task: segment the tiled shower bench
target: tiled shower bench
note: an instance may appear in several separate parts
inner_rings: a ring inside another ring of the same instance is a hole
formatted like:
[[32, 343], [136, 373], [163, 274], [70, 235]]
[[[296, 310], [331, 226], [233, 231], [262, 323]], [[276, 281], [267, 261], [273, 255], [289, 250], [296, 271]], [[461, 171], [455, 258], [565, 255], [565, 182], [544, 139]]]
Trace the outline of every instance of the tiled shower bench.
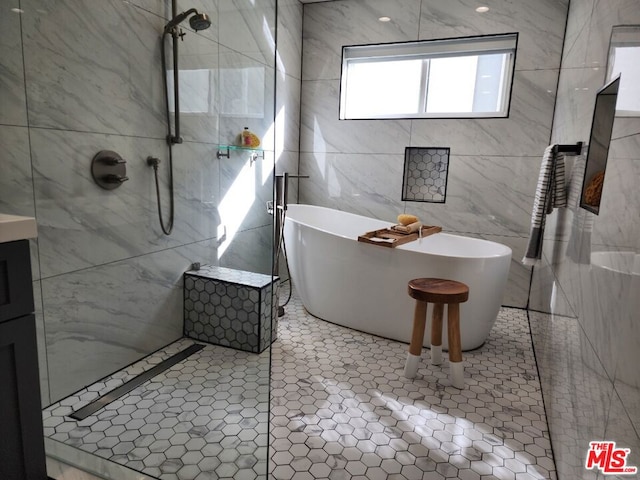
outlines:
[[200, 269], [187, 271], [184, 275], [184, 335], [190, 338], [218, 345], [256, 353], [264, 351], [276, 337], [277, 315], [277, 304], [279, 279], [268, 275], [203, 264]]

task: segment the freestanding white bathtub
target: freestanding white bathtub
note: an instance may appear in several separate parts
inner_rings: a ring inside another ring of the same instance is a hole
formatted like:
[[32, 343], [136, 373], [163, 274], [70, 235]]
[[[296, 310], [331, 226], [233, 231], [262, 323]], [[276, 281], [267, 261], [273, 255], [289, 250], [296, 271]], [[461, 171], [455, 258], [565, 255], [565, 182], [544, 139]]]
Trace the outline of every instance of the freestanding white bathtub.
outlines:
[[[322, 207], [307, 205], [289, 205], [284, 226], [284, 235], [293, 285], [309, 313], [321, 319], [361, 331], [404, 342], [410, 342], [413, 319], [414, 300], [407, 294], [407, 282], [413, 278], [426, 277], [446, 278], [466, 283], [470, 290], [469, 300], [461, 305], [460, 313], [462, 350], [469, 350], [481, 346], [488, 336], [498, 314], [509, 271], [511, 252], [509, 247], [494, 242], [443, 233], [433, 235], [393, 248], [357, 242], [357, 236], [366, 232], [390, 226], [388, 222]], [[430, 304], [424, 346], [429, 346], [431, 309]], [[442, 345], [447, 348], [446, 333]]]

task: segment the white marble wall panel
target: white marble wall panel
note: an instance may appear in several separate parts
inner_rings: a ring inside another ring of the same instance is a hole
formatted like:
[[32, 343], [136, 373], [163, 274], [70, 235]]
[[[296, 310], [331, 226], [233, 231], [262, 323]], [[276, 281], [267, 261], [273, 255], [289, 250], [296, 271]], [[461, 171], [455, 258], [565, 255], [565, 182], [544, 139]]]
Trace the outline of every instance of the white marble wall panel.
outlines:
[[277, 37], [277, 43], [276, 66], [278, 71], [294, 78], [301, 79], [302, 71], [302, 42], [303, 30], [302, 26], [303, 12], [303, 5], [297, 0], [278, 0]]
[[117, 370], [180, 337], [182, 333], [182, 275], [193, 262], [207, 263], [216, 262], [216, 245], [214, 241], [207, 241], [113, 263], [51, 278], [42, 281], [49, 371], [51, 386], [51, 400], [56, 401], [94, 380]]
[[640, 24], [640, 11], [637, 1], [631, 0], [595, 0], [589, 28], [588, 44], [589, 46], [586, 51], [585, 64], [593, 66], [599, 66], [606, 69], [609, 47], [609, 43], [613, 26], [620, 25], [636, 25]]
[[272, 224], [272, 217], [267, 211], [266, 202], [272, 200], [273, 182], [273, 153], [268, 151], [264, 152], [265, 158], [259, 157], [252, 161], [250, 152], [240, 150], [230, 152], [230, 158], [224, 158], [220, 160], [220, 225], [225, 237], [220, 236], [220, 241], [227, 244], [237, 232]]
[[[566, 283], [562, 283], [556, 276], [562, 273], [550, 262], [545, 253], [559, 251], [566, 247], [566, 242], [551, 239], [544, 242], [546, 246], [539, 264], [534, 267], [531, 279], [531, 288], [529, 294], [529, 308], [541, 312], [547, 312], [571, 318], [576, 318], [575, 302], [572, 302], [573, 297], [567, 294], [564, 289], [570, 286]], [[520, 263], [525, 251], [523, 247], [520, 257], [517, 259]]]
[[340, 88], [338, 80], [304, 81], [301, 97], [301, 152], [365, 153], [378, 154], [403, 154], [405, 147], [409, 145], [411, 120], [356, 120], [342, 121], [338, 119], [339, 101], [339, 92]]
[[403, 213], [405, 208], [401, 198], [404, 155], [364, 154], [334, 154], [322, 152], [314, 153], [301, 153], [300, 162], [300, 173], [311, 177], [302, 181], [300, 195], [300, 203], [319, 205], [346, 211], [370, 217], [394, 222], [398, 214]]
[[524, 266], [521, 261], [527, 246], [527, 239], [522, 237], [481, 234], [472, 234], [471, 236], [499, 243], [508, 246], [512, 251], [512, 255], [508, 280], [505, 291], [503, 295], [502, 305], [511, 307], [522, 308], [526, 308], [529, 295], [529, 285], [531, 273], [531, 267]]
[[[207, 37], [189, 32], [179, 44], [179, 69], [180, 134], [184, 141], [215, 143], [219, 143], [219, 108], [220, 104], [219, 67], [219, 45]], [[167, 68], [169, 72], [169, 91], [170, 105], [173, 105], [173, 80], [172, 43], [169, 36], [166, 40]], [[175, 113], [171, 111], [169, 120], [175, 134]], [[161, 78], [162, 70], [158, 65], [154, 70]], [[166, 121], [163, 134], [167, 135]], [[164, 93], [161, 93], [162, 102], [164, 102]]]
[[547, 0], [532, 2], [525, 0], [518, 0], [511, 2], [489, 1], [482, 4], [489, 7], [489, 11], [484, 13], [475, 12], [478, 2], [472, 0], [452, 0], [445, 2], [422, 2], [420, 21], [420, 39], [431, 39], [502, 33], [519, 32], [518, 49], [516, 61], [516, 70], [559, 69], [566, 16], [569, 0]]
[[218, 24], [219, 32], [218, 39], [220, 45], [251, 58], [265, 65], [274, 67], [276, 45], [275, 0], [217, 0], [219, 20]]
[[[283, 151], [276, 157], [275, 172], [277, 175], [286, 172], [293, 175], [298, 175], [299, 159], [299, 153], [292, 151]], [[299, 199], [299, 191], [308, 188], [312, 182], [308, 179], [289, 178], [288, 195], [288, 203], [302, 203]]]
[[3, 147], [2, 160], [0, 164], [0, 211], [3, 213], [28, 216], [34, 216], [35, 212], [34, 208], [33, 187], [31, 169], [28, 129], [26, 127], [0, 126], [0, 143]]
[[571, 3], [571, 10], [567, 22], [562, 59], [562, 68], [578, 68], [590, 66], [586, 64], [587, 50], [591, 47], [588, 40], [589, 32], [589, 27], [593, 11], [595, 0], [573, 0]]
[[[208, 145], [182, 144], [174, 148], [174, 189], [176, 208], [175, 230], [171, 237], [164, 236], [159, 228], [153, 170], [145, 163], [148, 155], [160, 158], [161, 193], [164, 205], [163, 214], [168, 219], [168, 164], [166, 143], [160, 140], [48, 130], [32, 129], [31, 138], [41, 250], [42, 276], [46, 277], [119, 260], [184, 243], [215, 237], [218, 223], [216, 208], [218, 182], [215, 149]], [[91, 178], [90, 165], [92, 157], [102, 149], [115, 150], [127, 160], [127, 174], [130, 180], [114, 191], [100, 189]]]
[[25, 0], [21, 7], [31, 13], [23, 17], [24, 52], [30, 125], [75, 130], [163, 138], [166, 133], [160, 62], [159, 34], [165, 24], [163, 19], [127, 3], [114, 0], [94, 3], [89, 8], [80, 0], [61, 3], [50, 0]]
[[219, 260], [220, 266], [238, 269], [253, 272], [265, 274], [271, 274], [272, 268], [273, 236], [273, 227], [269, 225], [238, 232], [230, 246], [222, 255]]
[[291, 151], [298, 151], [300, 139], [300, 104], [301, 82], [299, 79], [285, 74], [279, 71], [276, 76], [276, 99], [275, 122], [275, 149], [277, 153], [284, 150]]
[[[0, 143], [3, 147], [2, 159], [0, 163], [0, 212], [10, 214], [35, 217], [34, 193], [31, 167], [28, 129], [23, 127], [0, 126]], [[40, 275], [38, 252], [38, 239], [31, 239], [30, 244], [32, 278], [38, 279]]]
[[245, 55], [238, 53], [220, 46], [220, 76], [229, 75], [226, 80], [220, 79], [219, 96], [225, 104], [220, 106], [220, 143], [224, 145], [233, 145], [237, 143], [237, 137], [246, 126], [261, 139], [261, 148], [273, 150], [274, 112], [275, 78], [275, 72], [273, 67], [265, 65]]
[[567, 143], [581, 141], [588, 144], [595, 102], [595, 96], [597, 91], [604, 83], [605, 74], [603, 68], [582, 68], [562, 69], [560, 75], [553, 126], [552, 143]]
[[516, 235], [525, 236], [529, 233], [531, 209], [533, 204], [540, 161], [534, 157], [460, 156], [452, 153], [450, 159], [446, 203], [438, 204], [415, 202], [407, 202], [407, 210], [415, 211], [423, 217], [435, 216], [446, 229], [463, 232], [472, 232], [502, 235]]
[[[554, 214], [551, 219], [557, 237], [564, 241], [545, 243], [545, 251], [552, 273], [546, 279], [534, 269], [534, 286], [538, 282], [542, 287], [556, 281], [574, 307], [584, 348], [582, 358], [592, 358], [604, 373], [603, 382], [613, 394], [601, 399], [597, 407], [607, 409], [608, 420], [602, 433], [593, 432], [626, 447], [638, 449], [638, 421], [640, 417], [638, 363], [637, 346], [640, 341], [640, 332], [637, 328], [637, 292], [639, 287], [629, 259], [609, 265], [597, 261], [597, 252], [622, 253], [630, 258], [640, 251], [638, 212], [640, 205], [637, 183], [640, 152], [638, 119], [616, 118], [599, 216], [573, 206], [567, 215]], [[605, 82], [605, 68], [612, 25], [639, 23], [640, 13], [636, 0], [605, 2], [595, 0], [581, 0], [571, 2], [552, 138], [554, 142], [588, 141], [596, 92]], [[563, 455], [583, 461], [587, 439], [577, 442], [567, 441], [566, 426], [577, 423], [593, 414], [593, 405], [576, 404], [575, 408], [564, 413], [564, 418], [549, 417], [556, 461], [562, 479], [564, 466]], [[551, 404], [564, 397], [561, 387], [546, 390], [542, 387]], [[562, 362], [564, 351], [554, 348], [550, 353], [550, 363]], [[580, 389], [583, 379], [571, 377], [566, 379], [568, 389]], [[556, 325], [548, 333], [555, 338], [566, 336], [566, 331]], [[573, 477], [584, 475], [584, 470], [577, 461]], [[539, 364], [541, 376], [548, 374], [549, 365]], [[569, 368], [580, 364], [577, 358]]]
[[[342, 47], [348, 45], [394, 42], [417, 40], [421, 2], [417, 0], [396, 0], [392, 4], [385, 0], [352, 0], [321, 4], [305, 5], [303, 24], [303, 80], [340, 79]], [[388, 22], [379, 22], [378, 17], [387, 16], [392, 19]]]
[[515, 72], [509, 117], [496, 119], [444, 119], [414, 120], [412, 125], [411, 146], [451, 146], [451, 155], [476, 155], [537, 156], [541, 159], [550, 136], [558, 71], [554, 70]]
[[[621, 396], [616, 395], [615, 391], [611, 398], [611, 407], [608, 416], [604, 439], [615, 438], [617, 448], [629, 448], [630, 452], [628, 457], [627, 466], [635, 466], [640, 468], [640, 436], [637, 429], [632, 422], [628, 411], [623, 403]], [[626, 478], [633, 478], [633, 475], [621, 475], [613, 476], [600, 473], [598, 479], [606, 480], [612, 478], [623, 480]]]
[[19, 8], [20, 4], [19, 0], [10, 0], [3, 3], [0, 21], [0, 124], [23, 125], [27, 124], [23, 61], [21, 45], [21, 13], [12, 11]]
[[607, 376], [578, 322], [574, 319], [534, 312], [530, 312], [530, 323], [545, 405], [559, 478], [595, 479], [597, 474], [584, 470], [584, 461], [589, 441], [604, 438], [610, 401], [613, 391]]

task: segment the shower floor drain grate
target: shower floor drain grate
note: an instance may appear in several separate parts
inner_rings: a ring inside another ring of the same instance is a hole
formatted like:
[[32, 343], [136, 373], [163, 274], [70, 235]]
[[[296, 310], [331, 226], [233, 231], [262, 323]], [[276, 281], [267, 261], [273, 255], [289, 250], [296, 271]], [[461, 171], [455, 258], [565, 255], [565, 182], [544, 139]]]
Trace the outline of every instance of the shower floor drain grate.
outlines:
[[130, 392], [142, 384], [154, 377], [167, 370], [178, 363], [204, 348], [204, 345], [198, 344], [194, 344], [166, 359], [157, 365], [135, 377], [122, 385], [105, 394], [83, 407], [68, 415], [71, 418], [77, 420], [83, 420], [92, 415], [114, 401]]

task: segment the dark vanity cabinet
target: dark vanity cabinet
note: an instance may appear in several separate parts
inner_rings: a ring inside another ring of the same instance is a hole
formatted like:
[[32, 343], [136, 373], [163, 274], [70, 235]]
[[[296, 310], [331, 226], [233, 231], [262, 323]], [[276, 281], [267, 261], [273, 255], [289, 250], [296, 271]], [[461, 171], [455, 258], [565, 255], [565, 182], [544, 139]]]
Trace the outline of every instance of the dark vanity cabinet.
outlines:
[[0, 244], [0, 480], [43, 480], [47, 478], [46, 473], [38, 366], [33, 294], [28, 240], [19, 240]]

